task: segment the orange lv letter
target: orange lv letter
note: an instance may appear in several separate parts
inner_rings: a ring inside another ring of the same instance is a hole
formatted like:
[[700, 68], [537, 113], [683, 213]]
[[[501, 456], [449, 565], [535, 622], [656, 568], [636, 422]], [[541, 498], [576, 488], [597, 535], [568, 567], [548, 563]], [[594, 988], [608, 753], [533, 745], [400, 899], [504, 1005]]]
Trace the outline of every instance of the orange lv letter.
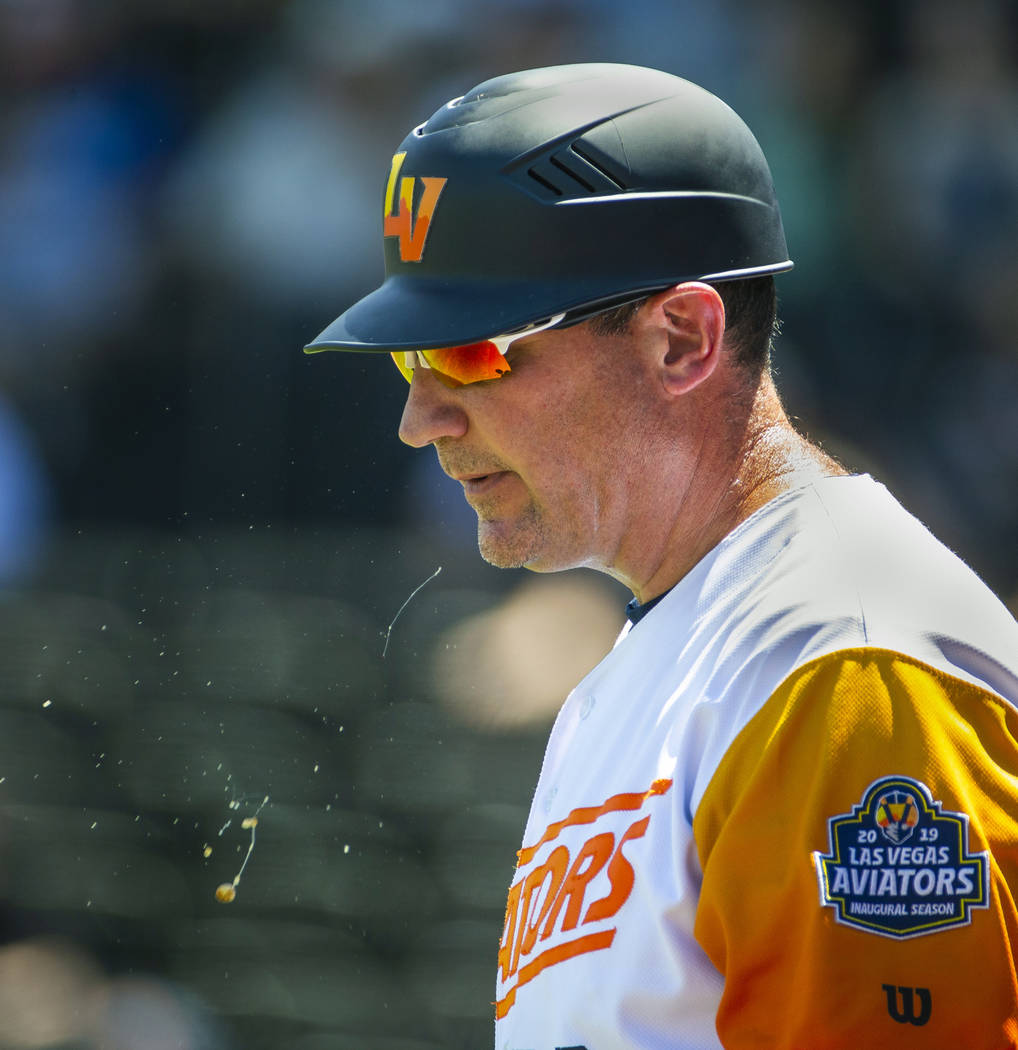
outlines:
[[[423, 190], [419, 204], [416, 221], [413, 216], [413, 204], [416, 179], [412, 177], [398, 178], [406, 153], [402, 152], [394, 155], [386, 189], [383, 219], [383, 237], [398, 237], [400, 259], [404, 262], [421, 262], [425, 244], [437, 203], [446, 183], [446, 178], [422, 177]], [[393, 207], [397, 180], [399, 180], [398, 209], [393, 214]]]

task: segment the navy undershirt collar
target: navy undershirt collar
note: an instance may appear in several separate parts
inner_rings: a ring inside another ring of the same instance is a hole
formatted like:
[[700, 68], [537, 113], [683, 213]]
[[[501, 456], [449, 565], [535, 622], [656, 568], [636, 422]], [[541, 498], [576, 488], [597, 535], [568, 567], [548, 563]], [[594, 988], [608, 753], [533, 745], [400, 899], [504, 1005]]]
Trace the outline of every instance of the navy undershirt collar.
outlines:
[[662, 594], [646, 602], [641, 604], [635, 597], [628, 602], [626, 608], [626, 615], [630, 622], [635, 625], [655, 607], [669, 592], [667, 591]]

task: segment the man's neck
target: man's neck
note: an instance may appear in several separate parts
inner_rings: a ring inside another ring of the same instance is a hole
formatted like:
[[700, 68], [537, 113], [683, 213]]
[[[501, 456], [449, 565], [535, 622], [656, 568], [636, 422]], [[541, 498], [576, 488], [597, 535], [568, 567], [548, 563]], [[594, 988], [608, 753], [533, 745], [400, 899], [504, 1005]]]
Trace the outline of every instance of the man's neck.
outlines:
[[655, 562], [642, 566], [644, 578], [619, 576], [642, 604], [669, 590], [730, 532], [767, 503], [786, 492], [826, 477], [848, 473], [842, 466], [796, 432], [784, 412], [769, 377], [762, 382], [741, 425], [735, 424], [726, 444], [716, 433], [710, 446], [705, 443], [689, 474], [669, 530], [662, 538]]

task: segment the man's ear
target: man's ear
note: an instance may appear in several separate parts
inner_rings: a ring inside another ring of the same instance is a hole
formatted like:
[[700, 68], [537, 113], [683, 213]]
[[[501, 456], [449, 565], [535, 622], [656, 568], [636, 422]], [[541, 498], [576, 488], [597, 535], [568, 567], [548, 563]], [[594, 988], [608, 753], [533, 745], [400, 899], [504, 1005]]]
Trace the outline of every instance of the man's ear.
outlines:
[[641, 311], [645, 323], [657, 328], [662, 338], [658, 340], [658, 356], [655, 362], [662, 384], [668, 393], [675, 395], [687, 393], [712, 375], [719, 361], [725, 327], [725, 312], [722, 300], [716, 289], [702, 282], [685, 282], [649, 298], [646, 311]]

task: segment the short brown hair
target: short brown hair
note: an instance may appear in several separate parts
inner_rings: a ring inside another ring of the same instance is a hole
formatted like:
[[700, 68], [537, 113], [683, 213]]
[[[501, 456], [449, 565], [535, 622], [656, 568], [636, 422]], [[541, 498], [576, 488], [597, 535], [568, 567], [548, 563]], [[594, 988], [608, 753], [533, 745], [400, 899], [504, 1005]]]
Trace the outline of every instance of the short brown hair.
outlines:
[[[777, 302], [775, 284], [771, 274], [759, 277], [720, 282], [711, 285], [718, 291], [725, 308], [726, 320], [726, 337], [736, 363], [757, 377], [769, 368], [773, 340], [781, 326], [777, 316]], [[650, 296], [628, 303], [594, 317], [591, 322], [593, 330], [599, 335], [618, 335], [628, 330], [632, 318]]]

